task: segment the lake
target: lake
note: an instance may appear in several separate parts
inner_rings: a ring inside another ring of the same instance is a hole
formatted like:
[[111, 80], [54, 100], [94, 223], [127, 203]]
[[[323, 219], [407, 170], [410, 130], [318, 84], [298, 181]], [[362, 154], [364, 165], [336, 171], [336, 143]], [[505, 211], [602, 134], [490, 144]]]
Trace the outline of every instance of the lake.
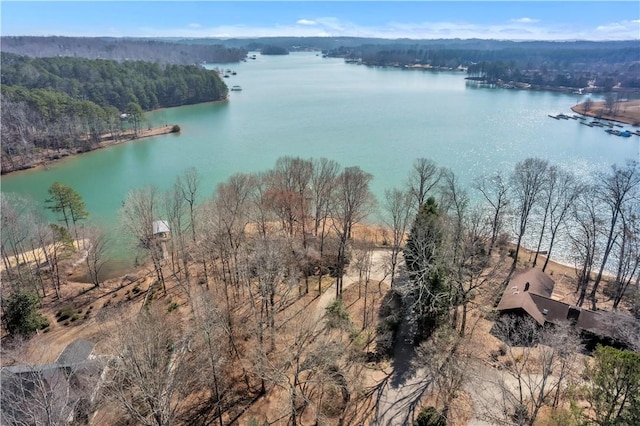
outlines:
[[586, 98], [581, 95], [485, 88], [466, 81], [462, 72], [413, 71], [389, 68], [376, 68], [345, 64], [342, 59], [323, 58], [312, 51], [281, 56], [263, 56], [238, 64], [212, 65], [236, 71], [237, 75], [224, 79], [228, 86], [241, 85], [242, 92], [231, 92], [229, 101], [158, 110], [148, 114], [149, 125], [180, 124], [181, 133], [139, 140], [51, 163], [49, 170], [26, 171], [1, 177], [2, 192], [19, 192], [44, 201], [49, 186], [56, 181], [70, 185], [82, 195], [93, 220], [108, 227], [117, 224], [117, 212], [130, 189], [152, 184], [162, 189], [170, 187], [177, 175], [189, 167], [196, 166], [202, 177], [201, 190], [208, 195], [214, 192], [215, 185], [235, 173], [268, 170], [280, 156], [325, 157], [336, 160], [343, 166], [357, 165], [375, 176], [371, 187], [378, 197], [386, 189], [402, 184], [414, 159], [418, 157], [432, 158], [438, 165], [450, 167], [466, 185], [479, 176], [499, 170], [510, 170], [516, 162], [531, 156], [541, 157], [585, 175], [628, 159], [640, 159], [639, 137], [623, 138], [606, 134], [602, 129], [580, 125], [578, 120], [554, 120], [547, 114], [572, 113], [569, 108]]

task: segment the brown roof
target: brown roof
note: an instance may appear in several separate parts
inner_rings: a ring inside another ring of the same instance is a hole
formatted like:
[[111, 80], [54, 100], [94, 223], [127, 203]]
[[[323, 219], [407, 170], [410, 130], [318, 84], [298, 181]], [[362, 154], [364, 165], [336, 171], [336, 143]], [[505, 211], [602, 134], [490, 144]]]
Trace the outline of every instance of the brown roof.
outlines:
[[550, 298], [534, 294], [530, 294], [531, 299], [532, 299], [539, 311], [543, 316], [544, 320], [549, 322], [556, 323], [567, 320], [569, 312], [570, 305]]
[[[541, 325], [548, 322], [557, 324], [568, 320], [575, 321], [575, 326], [580, 329], [594, 333], [601, 336], [608, 336], [614, 338], [619, 334], [616, 329], [621, 328], [624, 321], [635, 321], [632, 317], [625, 315], [619, 315], [609, 312], [598, 312], [573, 306], [563, 302], [551, 299], [554, 283], [553, 279], [538, 269], [531, 269], [511, 279], [497, 307], [498, 310], [504, 312], [520, 310], [524, 311]], [[627, 323], [626, 328], [630, 328]]]
[[545, 317], [543, 314], [543, 309], [550, 309], [547, 307], [539, 308], [532, 295], [541, 296], [547, 300], [551, 296], [555, 282], [552, 278], [540, 270], [533, 268], [511, 279], [497, 307], [498, 311], [503, 311], [517, 309], [523, 309], [541, 325], [545, 324]]

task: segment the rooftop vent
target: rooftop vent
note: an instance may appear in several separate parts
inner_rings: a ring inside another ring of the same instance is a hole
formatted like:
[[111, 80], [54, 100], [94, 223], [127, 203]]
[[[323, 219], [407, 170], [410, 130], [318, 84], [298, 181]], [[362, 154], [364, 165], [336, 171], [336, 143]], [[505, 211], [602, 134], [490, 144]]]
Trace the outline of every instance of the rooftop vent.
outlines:
[[547, 315], [548, 314], [548, 310], [547, 309], [543, 309], [542, 312], [543, 315]]

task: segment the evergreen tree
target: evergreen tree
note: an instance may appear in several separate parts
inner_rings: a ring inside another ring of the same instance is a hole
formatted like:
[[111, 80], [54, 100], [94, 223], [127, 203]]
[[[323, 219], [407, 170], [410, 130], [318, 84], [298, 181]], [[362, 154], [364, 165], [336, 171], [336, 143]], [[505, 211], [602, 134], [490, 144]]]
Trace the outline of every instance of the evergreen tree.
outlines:
[[620, 350], [610, 347], [598, 346], [594, 354], [594, 362], [585, 369], [585, 376], [590, 378], [591, 386], [587, 398], [596, 416], [592, 419], [594, 424], [602, 426], [617, 425], [637, 425], [640, 418], [640, 354], [624, 350]]
[[67, 231], [69, 231], [69, 224], [72, 223], [77, 238], [78, 236], [76, 226], [78, 221], [86, 219], [88, 216], [84, 202], [79, 194], [71, 187], [55, 181], [51, 186], [48, 191], [51, 197], [45, 201], [50, 205], [46, 207], [56, 213], [62, 214], [62, 220], [65, 224]]
[[38, 312], [39, 301], [37, 296], [30, 292], [20, 291], [11, 295], [3, 304], [4, 315], [3, 316], [3, 321], [8, 332], [13, 335], [18, 335], [31, 336], [39, 329], [48, 325], [47, 319]]
[[441, 260], [439, 252], [442, 246], [442, 225], [438, 205], [433, 197], [429, 197], [424, 205], [420, 207], [411, 229], [404, 252], [405, 262], [410, 276], [414, 308], [418, 317], [419, 328], [418, 333], [418, 338], [427, 338], [436, 327], [449, 306], [450, 293], [447, 288], [446, 274], [439, 264]]

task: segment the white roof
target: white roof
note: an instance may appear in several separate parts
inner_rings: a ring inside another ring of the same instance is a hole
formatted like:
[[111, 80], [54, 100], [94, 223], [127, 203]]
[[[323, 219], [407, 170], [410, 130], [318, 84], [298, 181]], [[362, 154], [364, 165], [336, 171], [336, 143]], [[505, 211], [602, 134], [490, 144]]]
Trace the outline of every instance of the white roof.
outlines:
[[154, 235], [160, 233], [166, 233], [170, 232], [169, 225], [168, 227], [168, 222], [164, 220], [157, 220], [159, 221], [154, 221], [152, 225]]

